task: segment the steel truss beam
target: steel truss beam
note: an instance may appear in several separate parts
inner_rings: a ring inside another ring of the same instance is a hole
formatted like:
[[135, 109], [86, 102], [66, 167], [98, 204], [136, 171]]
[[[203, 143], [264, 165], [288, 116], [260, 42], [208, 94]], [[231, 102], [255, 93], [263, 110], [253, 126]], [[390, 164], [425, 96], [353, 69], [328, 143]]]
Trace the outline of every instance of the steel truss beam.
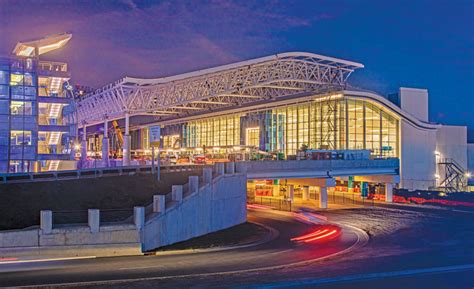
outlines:
[[345, 88], [348, 77], [356, 68], [363, 68], [362, 64], [309, 53], [296, 52], [276, 55], [176, 76], [149, 80], [143, 79], [126, 78], [106, 86], [86, 96], [77, 103], [77, 116], [80, 123], [92, 124], [100, 122], [107, 118], [123, 118], [126, 112], [130, 115], [152, 114], [161, 115], [162, 119], [178, 118], [184, 112], [187, 116], [191, 113], [225, 107], [246, 104], [257, 101], [268, 100], [301, 92], [340, 89]]

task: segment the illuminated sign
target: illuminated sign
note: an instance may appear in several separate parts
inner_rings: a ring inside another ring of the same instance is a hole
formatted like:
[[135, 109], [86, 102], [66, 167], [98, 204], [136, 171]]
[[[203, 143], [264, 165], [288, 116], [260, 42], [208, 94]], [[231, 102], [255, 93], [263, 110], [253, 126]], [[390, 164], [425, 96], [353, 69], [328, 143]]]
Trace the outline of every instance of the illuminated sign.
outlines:
[[149, 129], [149, 135], [150, 145], [155, 146], [159, 146], [160, 142], [161, 127], [159, 126], [150, 126]]

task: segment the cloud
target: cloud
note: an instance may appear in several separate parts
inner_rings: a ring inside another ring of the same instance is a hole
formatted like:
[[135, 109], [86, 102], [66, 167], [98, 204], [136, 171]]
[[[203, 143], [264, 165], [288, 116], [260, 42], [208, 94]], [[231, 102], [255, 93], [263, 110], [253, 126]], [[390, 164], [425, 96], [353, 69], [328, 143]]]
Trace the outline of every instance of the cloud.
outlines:
[[122, 0], [119, 2], [121, 2], [127, 6], [131, 9], [133, 10], [137, 10], [138, 9], [138, 5], [132, 0]]
[[[100, 86], [126, 75], [140, 77], [155, 77], [174, 74], [228, 63], [251, 57], [255, 57], [283, 50], [288, 46], [280, 32], [302, 27], [308, 27], [331, 17], [325, 11], [316, 11], [300, 17], [291, 9], [301, 9], [290, 2], [268, 1], [237, 1], [221, 0], [199, 1], [168, 1], [154, 2], [134, 0], [84, 2], [80, 1], [28, 1], [12, 2], [1, 0], [6, 9], [0, 9], [0, 19], [9, 24], [0, 26], [0, 34], [6, 36], [0, 48], [1, 53], [8, 53], [19, 40], [41, 37], [48, 34], [69, 31], [73, 33], [73, 39], [63, 50], [49, 54], [47, 57], [68, 61], [75, 81], [84, 85]], [[308, 9], [316, 9], [310, 5]]]

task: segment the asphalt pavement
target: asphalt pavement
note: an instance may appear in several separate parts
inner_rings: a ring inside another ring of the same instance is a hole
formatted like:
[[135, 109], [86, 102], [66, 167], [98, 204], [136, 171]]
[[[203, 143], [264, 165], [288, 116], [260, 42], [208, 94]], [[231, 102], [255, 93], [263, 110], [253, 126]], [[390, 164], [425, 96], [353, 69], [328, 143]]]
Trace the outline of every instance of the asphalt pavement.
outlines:
[[0, 262], [0, 286], [22, 286], [67, 284], [75, 286], [80, 284], [93, 286], [108, 285], [110, 281], [127, 282], [127, 280], [166, 280], [180, 277], [195, 278], [206, 276], [218, 276], [222, 274], [250, 272], [263, 269], [276, 269], [291, 265], [302, 265], [308, 262], [343, 252], [352, 248], [363, 241], [365, 235], [358, 230], [348, 227], [344, 227], [340, 236], [334, 239], [322, 242], [298, 243], [290, 239], [314, 231], [317, 225], [302, 222], [292, 214], [270, 210], [250, 210], [248, 219], [278, 230], [279, 234], [276, 238], [266, 243], [255, 246], [225, 251], [193, 253], [173, 255], [117, 257], [25, 262]]

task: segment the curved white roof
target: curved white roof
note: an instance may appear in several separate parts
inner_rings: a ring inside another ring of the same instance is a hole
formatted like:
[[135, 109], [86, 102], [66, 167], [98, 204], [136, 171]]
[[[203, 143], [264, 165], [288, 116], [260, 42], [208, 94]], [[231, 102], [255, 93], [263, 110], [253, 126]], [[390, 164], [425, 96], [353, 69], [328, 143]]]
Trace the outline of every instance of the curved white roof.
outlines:
[[127, 77], [103, 87], [84, 97], [78, 104], [78, 121], [84, 123], [95, 123], [100, 122], [105, 118], [122, 118], [125, 114], [134, 115], [144, 114], [161, 115], [173, 115], [177, 116], [204, 109], [211, 110], [218, 107], [238, 105], [264, 99], [275, 98], [292, 94], [296, 92], [325, 90], [345, 87], [348, 78], [353, 71], [364, 66], [359, 63], [306, 52], [288, 52], [259, 58], [167, 77], [152, 79], [147, 79]]

